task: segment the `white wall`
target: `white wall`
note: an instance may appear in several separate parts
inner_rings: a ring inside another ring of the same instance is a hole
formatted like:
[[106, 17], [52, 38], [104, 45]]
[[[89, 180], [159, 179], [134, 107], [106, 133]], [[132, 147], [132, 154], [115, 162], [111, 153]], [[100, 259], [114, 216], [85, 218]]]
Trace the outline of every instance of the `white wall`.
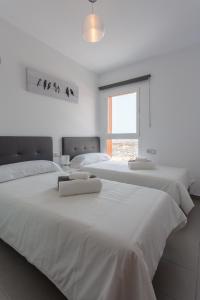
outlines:
[[[1, 43], [0, 54], [1, 58], [0, 71], [0, 135], [48, 135], [54, 137], [54, 152], [60, 152], [60, 136], [93, 135], [98, 134], [98, 127], [99, 109], [96, 104], [96, 76], [68, 58], [51, 49], [46, 45], [13, 27], [4, 21], [0, 19], [0, 37]], [[157, 155], [150, 157], [156, 161], [167, 165], [187, 167], [197, 183], [192, 188], [193, 193], [200, 194], [200, 161], [199, 157], [200, 151], [199, 126], [200, 110], [200, 47], [195, 47], [178, 53], [156, 58], [115, 70], [100, 76], [99, 83], [101, 85], [131, 78], [148, 73], [152, 73], [151, 86], [152, 110], [152, 127], [148, 128], [148, 87], [146, 83], [139, 84], [141, 95], [140, 93], [141, 114], [140, 118], [141, 146], [142, 153], [147, 156], [146, 148], [156, 148]], [[37, 69], [59, 78], [73, 81], [78, 84], [80, 91], [80, 97], [79, 104], [71, 104], [60, 100], [29, 93], [25, 90], [25, 70], [27, 66]], [[102, 124], [99, 121], [100, 129]]]
[[102, 74], [99, 78], [99, 85], [108, 84], [146, 74], [151, 73], [152, 77], [151, 82], [152, 122], [152, 128], [148, 127], [148, 83], [139, 84], [141, 92], [140, 98], [141, 110], [140, 116], [141, 150], [143, 155], [147, 156], [146, 151], [147, 148], [153, 148], [157, 150], [157, 155], [148, 156], [153, 160], [162, 164], [187, 168], [195, 179], [196, 183], [192, 186], [192, 193], [200, 195], [200, 47], [197, 46], [177, 53], [151, 59], [143, 62], [118, 69], [108, 73]]
[[[60, 152], [60, 138], [63, 136], [95, 135], [97, 131], [96, 110], [96, 100], [97, 96], [96, 83], [97, 78], [93, 73], [88, 71], [73, 61], [53, 50], [44, 44], [5, 22], [0, 19], [0, 39], [1, 43], [0, 52], [1, 61], [0, 68], [0, 135], [44, 135], [53, 136], [54, 140], [54, 152]], [[27, 92], [25, 89], [26, 76], [25, 75], [25, 67], [30, 67], [65, 80], [69, 80], [73, 81], [79, 86], [80, 98], [78, 104], [68, 103], [62, 100], [41, 96]], [[68, 39], [70, 44], [70, 37], [62, 37]]]

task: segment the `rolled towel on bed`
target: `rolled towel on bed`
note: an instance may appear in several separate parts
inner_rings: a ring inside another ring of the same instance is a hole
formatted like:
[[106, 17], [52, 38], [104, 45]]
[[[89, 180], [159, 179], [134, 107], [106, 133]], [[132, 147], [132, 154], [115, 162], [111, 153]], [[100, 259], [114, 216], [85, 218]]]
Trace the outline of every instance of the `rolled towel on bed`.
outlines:
[[143, 162], [149, 162], [151, 161], [144, 157], [138, 157], [134, 160], [132, 161]]
[[93, 178], [89, 179], [79, 179], [75, 180], [65, 181], [59, 183], [59, 195], [62, 196], [69, 196], [83, 194], [95, 193], [99, 193], [100, 192], [102, 187], [102, 183], [100, 179], [96, 178]]
[[73, 180], [74, 179], [88, 179], [90, 176], [91, 175], [87, 172], [75, 172], [69, 175], [69, 179]]
[[137, 160], [132, 160], [128, 161], [128, 166], [130, 170], [150, 170], [155, 169], [155, 165], [152, 161], [145, 159], [135, 159]]

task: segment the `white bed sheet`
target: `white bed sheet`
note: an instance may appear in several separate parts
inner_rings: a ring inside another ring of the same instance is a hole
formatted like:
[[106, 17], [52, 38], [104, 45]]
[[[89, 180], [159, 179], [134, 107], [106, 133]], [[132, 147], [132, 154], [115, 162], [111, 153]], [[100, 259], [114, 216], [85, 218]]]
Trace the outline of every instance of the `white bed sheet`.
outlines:
[[176, 168], [164, 166], [156, 166], [156, 169], [152, 170], [130, 170], [128, 167], [128, 162], [105, 161], [107, 162], [100, 162], [83, 167], [82, 170], [90, 172], [98, 177], [110, 180], [152, 188], [158, 189], [167, 192], [176, 202], [182, 209], [187, 215], [194, 206], [191, 198], [187, 190], [190, 185], [189, 177], [186, 169], [180, 168]]
[[103, 188], [101, 194], [91, 194], [59, 198], [57, 188], [57, 178], [60, 173], [50, 173], [30, 177], [0, 184], [0, 238], [13, 247], [42, 272], [58, 287], [69, 300], [156, 300], [151, 281], [163, 252], [166, 240], [172, 230], [186, 223], [185, 216], [169, 195], [161, 191], [115, 182], [103, 181]]

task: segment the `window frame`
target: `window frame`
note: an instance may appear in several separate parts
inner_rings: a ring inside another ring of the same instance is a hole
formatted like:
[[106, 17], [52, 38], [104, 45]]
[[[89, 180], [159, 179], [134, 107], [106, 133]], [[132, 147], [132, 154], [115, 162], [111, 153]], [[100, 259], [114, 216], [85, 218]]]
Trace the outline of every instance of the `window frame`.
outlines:
[[[104, 132], [104, 138], [105, 140], [116, 139], [138, 139], [139, 141], [140, 131], [140, 92], [139, 88], [130, 88], [131, 87], [124, 89], [125, 88], [120, 88], [120, 90], [117, 89], [114, 91], [107, 92], [104, 96], [106, 97], [106, 132]], [[109, 115], [108, 101], [109, 97], [114, 97], [129, 94], [133, 94], [136, 93], [136, 133], [108, 133]]]
[[[108, 140], [117, 139], [137, 139], [138, 141], [138, 155], [141, 151], [141, 146], [140, 125], [140, 86], [136, 86], [135, 84], [133, 85], [129, 85], [117, 87], [105, 91], [101, 91], [100, 96], [100, 107], [99, 105], [101, 121], [100, 122], [101, 125], [100, 129], [101, 143], [101, 150], [102, 152], [106, 152], [107, 146], [107, 142]], [[130, 94], [131, 93], [136, 93], [137, 109], [137, 132], [135, 133], [128, 133], [118, 134], [108, 133], [108, 98], [126, 94]]]

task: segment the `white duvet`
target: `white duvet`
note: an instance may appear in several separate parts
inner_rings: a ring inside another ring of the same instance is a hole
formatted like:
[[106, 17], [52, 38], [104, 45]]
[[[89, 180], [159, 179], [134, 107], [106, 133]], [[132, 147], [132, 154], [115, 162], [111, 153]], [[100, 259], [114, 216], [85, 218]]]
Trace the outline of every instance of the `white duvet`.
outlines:
[[100, 162], [93, 164], [88, 165], [83, 167], [82, 170], [90, 172], [95, 175], [105, 179], [131, 184], [153, 188], [164, 191], [170, 195], [176, 202], [187, 215], [194, 206], [191, 198], [187, 190], [190, 184], [189, 178], [186, 169], [181, 168], [177, 168], [162, 166], [156, 166], [156, 169], [150, 170], [130, 170], [128, 167], [128, 163], [126, 162], [104, 161], [106, 162]]
[[24, 178], [0, 184], [0, 237], [24, 256], [53, 282], [69, 300], [156, 300], [151, 281], [165, 246], [166, 239], [173, 230], [186, 222], [186, 217], [169, 195], [161, 191], [115, 182], [103, 181], [103, 188], [100, 194], [91, 194], [68, 197], [59, 197], [57, 189], [57, 178], [60, 173], [51, 173]]

